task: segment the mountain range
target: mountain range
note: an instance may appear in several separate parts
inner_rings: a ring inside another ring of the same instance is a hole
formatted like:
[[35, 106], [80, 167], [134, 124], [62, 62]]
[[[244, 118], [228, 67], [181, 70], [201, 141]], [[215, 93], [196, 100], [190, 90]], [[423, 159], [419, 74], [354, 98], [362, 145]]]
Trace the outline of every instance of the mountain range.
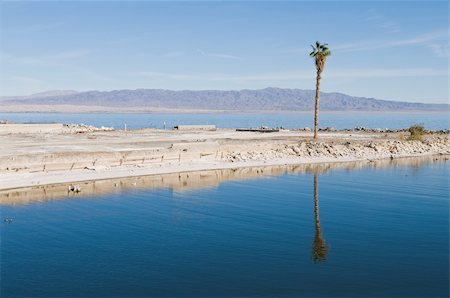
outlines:
[[[315, 90], [272, 88], [264, 88], [266, 89], [230, 91], [212, 90], [191, 91], [187, 90], [177, 91], [158, 89], [119, 90], [111, 91], [93, 91], [79, 92], [68, 90], [49, 91], [28, 96], [8, 97], [0, 97], [0, 110], [4, 112], [14, 106], [15, 112], [22, 107], [28, 112], [34, 110], [39, 111], [42, 106], [55, 108], [64, 106], [77, 107], [84, 107], [84, 111], [90, 111], [89, 107], [95, 107], [96, 111], [103, 109], [110, 111], [188, 110], [253, 111], [308, 111], [314, 109], [314, 102]], [[352, 96], [335, 92], [329, 93], [321, 91], [320, 100], [320, 111], [373, 111], [450, 110], [450, 104], [430, 104], [394, 101]]]

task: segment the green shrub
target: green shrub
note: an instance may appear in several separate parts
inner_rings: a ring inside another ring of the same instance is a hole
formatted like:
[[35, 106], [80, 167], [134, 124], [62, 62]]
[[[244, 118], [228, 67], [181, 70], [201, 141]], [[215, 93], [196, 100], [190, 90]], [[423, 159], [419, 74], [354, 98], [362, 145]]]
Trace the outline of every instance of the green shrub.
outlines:
[[425, 129], [423, 125], [414, 125], [410, 127], [409, 128], [408, 130], [410, 134], [409, 140], [417, 140], [421, 141], [422, 140], [422, 136], [426, 133]]

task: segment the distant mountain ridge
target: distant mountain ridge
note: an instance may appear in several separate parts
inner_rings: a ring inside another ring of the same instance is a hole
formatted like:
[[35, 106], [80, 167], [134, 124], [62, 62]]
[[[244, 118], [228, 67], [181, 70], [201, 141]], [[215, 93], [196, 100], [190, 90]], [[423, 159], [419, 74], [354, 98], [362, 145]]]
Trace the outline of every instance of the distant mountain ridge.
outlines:
[[74, 94], [79, 92], [72, 90], [50, 90], [52, 91], [47, 91], [33, 94], [26, 96], [14, 96], [0, 97], [0, 101], [11, 100], [19, 100], [36, 98], [40, 98], [54, 96], [62, 96]]
[[[230, 91], [211, 90], [191, 91], [187, 90], [177, 91], [158, 89], [119, 90], [111, 91], [89, 91], [85, 92], [67, 91], [54, 91], [21, 97], [5, 97], [1, 98], [2, 105], [31, 105], [35, 106], [44, 105], [56, 106], [61, 105], [79, 106], [114, 107], [125, 110], [130, 107], [146, 110], [153, 108], [155, 109], [218, 110], [243, 111], [308, 111], [314, 109], [315, 90], [287, 89], [270, 87], [266, 89]], [[340, 93], [334, 93], [321, 92], [320, 101], [320, 110], [325, 111], [342, 111], [353, 110], [376, 111], [421, 110], [450, 110], [450, 104], [430, 104], [392, 101], [361, 97], [356, 97]]]

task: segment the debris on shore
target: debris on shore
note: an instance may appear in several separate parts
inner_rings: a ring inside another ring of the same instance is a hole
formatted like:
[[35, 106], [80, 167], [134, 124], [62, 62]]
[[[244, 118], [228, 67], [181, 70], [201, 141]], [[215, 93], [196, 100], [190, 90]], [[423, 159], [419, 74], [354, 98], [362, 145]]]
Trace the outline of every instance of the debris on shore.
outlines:
[[84, 133], [88, 132], [107, 131], [112, 131], [115, 129], [112, 127], [104, 127], [106, 126], [96, 127], [94, 126], [81, 123], [82, 124], [63, 124], [63, 127], [66, 131], [67, 129], [69, 133]]
[[[262, 126], [258, 128], [237, 128], [236, 131], [241, 132], [259, 132], [264, 133], [279, 132], [280, 130], [280, 128], [270, 128], [266, 126]], [[281, 129], [283, 129], [282, 127]]]
[[81, 192], [81, 187], [77, 185], [70, 185], [68, 189], [69, 192], [72, 192], [77, 193]]

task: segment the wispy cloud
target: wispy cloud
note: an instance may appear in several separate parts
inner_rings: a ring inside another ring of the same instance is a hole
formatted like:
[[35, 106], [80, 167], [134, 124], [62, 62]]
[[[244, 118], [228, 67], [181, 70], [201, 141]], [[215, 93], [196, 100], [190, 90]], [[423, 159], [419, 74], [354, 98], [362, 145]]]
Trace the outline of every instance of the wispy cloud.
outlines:
[[385, 29], [390, 32], [396, 32], [400, 31], [400, 26], [398, 23], [391, 19], [386, 17], [378, 12], [374, 9], [370, 9], [367, 16], [363, 18], [363, 21], [371, 23], [373, 27]]
[[199, 79], [203, 79], [203, 76], [199, 75], [191, 74], [168, 73], [164, 72], [146, 71], [139, 71], [129, 74], [132, 76], [136, 76], [152, 78], [158, 78], [176, 80], [186, 80]]
[[[157, 78], [173, 80], [191, 80], [214, 81], [241, 82], [264, 81], [271, 82], [301, 80], [311, 80], [315, 76], [314, 71], [295, 71], [285, 72], [263, 73], [244, 75], [220, 74], [211, 74], [213, 73], [203, 74], [173, 73], [146, 71], [132, 73], [131, 75], [152, 78]], [[384, 69], [331, 69], [322, 75], [327, 78], [344, 79], [377, 78], [419, 77], [449, 76], [449, 71], [425, 68], [408, 68], [404, 69], [400, 68]]]
[[52, 55], [47, 57], [48, 58], [52, 58], [58, 60], [64, 60], [76, 58], [84, 57], [90, 54], [91, 54], [92, 51], [91, 50], [83, 49], [78, 49], [80, 50], [75, 50], [67, 51], [56, 53]]
[[355, 69], [333, 70], [330, 71], [329, 75], [325, 74], [323, 75], [332, 78], [349, 78], [353, 79], [364, 78], [387, 78], [410, 77], [426, 77], [447, 76], [449, 75], [449, 71], [445, 69], [418, 68], [391, 68], [386, 69], [380, 68], [378, 69], [374, 68], [369, 69]]
[[82, 49], [74, 50], [58, 52], [51, 54], [43, 56], [16, 56], [8, 53], [0, 54], [0, 58], [3, 63], [8, 63], [24, 65], [33, 66], [57, 66], [73, 60], [79, 58], [85, 57], [92, 53], [92, 50]]
[[367, 22], [378, 21], [383, 19], [383, 17], [379, 14], [372, 10], [367, 17], [366, 16], [363, 20]]
[[309, 47], [299, 47], [297, 48], [293, 48], [280, 51], [281, 54], [296, 54], [307, 53], [311, 52], [311, 48]]
[[[424, 68], [411, 68], [407, 69], [331, 69], [323, 74], [323, 76], [328, 78], [339, 79], [343, 78], [348, 79], [371, 78], [384, 78], [407, 77], [419, 77], [442, 76], [448, 76], [449, 74], [448, 70], [439, 70]], [[295, 71], [293, 72], [289, 72], [271, 73], [242, 76], [234, 76], [216, 77], [212, 76], [209, 80], [228, 80], [255, 81], [278, 81], [301, 80], [310, 80], [316, 75], [311, 71]]]
[[221, 53], [209, 53], [199, 49], [198, 51], [202, 56], [214, 58], [227, 59], [234, 59], [238, 60], [241, 59], [240, 57], [233, 55]]
[[429, 47], [434, 54], [438, 57], [445, 58], [449, 58], [450, 56], [450, 49], [448, 45], [449, 44], [430, 44]]
[[448, 39], [449, 35], [449, 30], [441, 30], [427, 33], [410, 38], [385, 41], [380, 40], [376, 41], [367, 41], [351, 43], [337, 45], [333, 46], [333, 51], [344, 52], [352, 52], [365, 51], [379, 49], [389, 48], [402, 46], [415, 45], [426, 45], [430, 42], [446, 38]]
[[2, 63], [7, 63], [23, 65], [42, 66], [47, 64], [42, 58], [26, 56], [17, 56], [7, 53], [3, 53], [5, 54], [0, 54], [0, 59]]
[[[331, 45], [332, 52], [348, 53], [353, 52], [359, 52], [398, 47], [415, 45], [428, 47], [432, 49], [435, 54], [440, 54], [437, 56], [442, 56], [441, 50], [437, 48], [437, 46], [444, 47], [443, 45], [439, 45], [437, 41], [448, 43], [450, 35], [450, 31], [446, 30], [435, 31], [426, 33], [408, 38], [397, 39], [393, 40], [367, 40], [341, 44]], [[301, 47], [284, 50], [280, 53], [291, 54], [306, 53], [310, 51], [311, 49], [307, 47]], [[429, 45], [431, 41], [433, 44]]]
[[383, 21], [378, 24], [378, 27], [381, 28], [387, 29], [391, 32], [398, 32], [400, 31], [400, 27], [396, 22], [392, 21]]

